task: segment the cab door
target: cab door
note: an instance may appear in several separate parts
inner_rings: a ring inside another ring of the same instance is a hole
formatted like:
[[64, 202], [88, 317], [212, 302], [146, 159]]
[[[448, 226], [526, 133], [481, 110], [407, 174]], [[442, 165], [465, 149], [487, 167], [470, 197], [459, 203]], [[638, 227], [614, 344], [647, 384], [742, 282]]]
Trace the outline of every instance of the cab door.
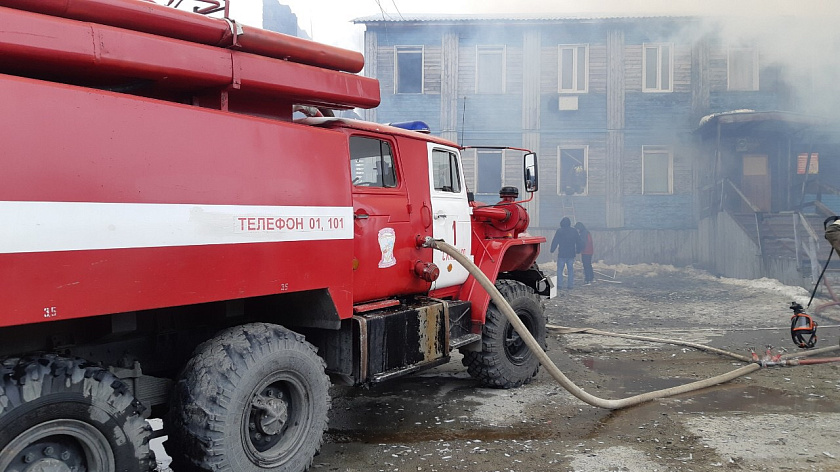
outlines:
[[415, 259], [416, 246], [415, 233], [411, 228], [409, 217], [409, 202], [407, 186], [397, 164], [395, 143], [386, 137], [353, 135], [349, 137], [350, 163], [354, 217], [354, 258], [352, 262], [354, 272], [353, 299], [356, 303], [416, 292], [419, 279], [413, 276], [410, 269]]
[[[459, 249], [461, 253], [472, 259], [471, 246], [471, 209], [468, 203], [466, 187], [464, 181], [459, 153], [457, 149], [429, 142], [428, 149], [430, 191], [433, 222], [433, 238], [441, 239]], [[438, 289], [461, 284], [467, 279], [468, 273], [463, 266], [441, 251], [434, 251], [433, 260], [440, 270], [440, 275], [433, 288]]]

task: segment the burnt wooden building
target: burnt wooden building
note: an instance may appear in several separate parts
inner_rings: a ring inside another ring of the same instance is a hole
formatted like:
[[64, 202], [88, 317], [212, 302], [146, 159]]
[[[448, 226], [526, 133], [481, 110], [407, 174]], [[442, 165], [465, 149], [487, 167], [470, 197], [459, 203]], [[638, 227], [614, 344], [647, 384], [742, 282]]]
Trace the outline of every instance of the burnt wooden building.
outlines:
[[[747, 187], [747, 192], [789, 193], [799, 180], [787, 174], [809, 140], [814, 146], [814, 128], [825, 124], [814, 118], [787, 116], [778, 129], [729, 125], [721, 114], [735, 110], [790, 111], [795, 107], [795, 93], [756, 44], [715, 35], [708, 19], [689, 17], [403, 15], [398, 18], [366, 17], [355, 21], [365, 25], [365, 74], [381, 80], [382, 105], [364, 118], [381, 122], [424, 120], [434, 133], [465, 145], [510, 145], [535, 150], [540, 158], [540, 191], [530, 206], [533, 230], [550, 238], [563, 215], [592, 228], [598, 250], [595, 258], [610, 263], [655, 263], [704, 266], [723, 275], [754, 277], [768, 275], [763, 250], [746, 244], [752, 237], [759, 246], [763, 235], [752, 236], [732, 217], [732, 226], [717, 223], [719, 212], [734, 214], [739, 212], [721, 204], [721, 189]], [[478, 201], [496, 201], [501, 185], [521, 186], [520, 153], [494, 150], [465, 150], [464, 174]], [[794, 197], [792, 193], [758, 214], [799, 211], [804, 199], [827, 193], [812, 182]], [[743, 238], [751, 270], [736, 270], [728, 265], [719, 244]], [[773, 150], [766, 167], [773, 177], [757, 182], [749, 173], [761, 164], [758, 152], [723, 149], [741, 143]], [[820, 171], [835, 170], [833, 149], [826, 148], [819, 157]]]

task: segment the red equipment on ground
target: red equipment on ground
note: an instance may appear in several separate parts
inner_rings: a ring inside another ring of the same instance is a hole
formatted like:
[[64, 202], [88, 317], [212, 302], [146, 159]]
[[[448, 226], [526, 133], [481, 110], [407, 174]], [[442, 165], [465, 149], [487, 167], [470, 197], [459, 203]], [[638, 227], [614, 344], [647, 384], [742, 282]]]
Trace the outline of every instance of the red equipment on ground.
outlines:
[[[527, 236], [528, 216], [510, 187], [503, 188], [501, 204], [482, 208], [469, 200], [458, 144], [398, 127], [330, 117], [329, 109], [371, 108], [379, 104], [379, 82], [353, 74], [363, 67], [360, 54], [137, 0], [0, 0], [0, 100], [3, 104], [0, 193], [0, 472], [28, 470], [148, 471], [155, 466], [146, 417], [163, 417], [174, 468], [250, 471], [305, 470], [320, 447], [327, 420], [330, 380], [362, 386], [449, 362], [451, 350], [460, 349], [469, 372], [485, 385], [507, 388], [525, 384], [537, 373], [538, 361], [511, 333], [510, 324], [457, 261], [422, 244], [427, 237], [445, 240], [476, 261], [540, 341], [546, 336], [541, 296], [549, 294], [550, 283], [534, 264], [544, 238]], [[536, 191], [536, 157], [525, 152], [523, 181], [528, 192]], [[313, 110], [308, 118], [293, 120], [294, 110]]]

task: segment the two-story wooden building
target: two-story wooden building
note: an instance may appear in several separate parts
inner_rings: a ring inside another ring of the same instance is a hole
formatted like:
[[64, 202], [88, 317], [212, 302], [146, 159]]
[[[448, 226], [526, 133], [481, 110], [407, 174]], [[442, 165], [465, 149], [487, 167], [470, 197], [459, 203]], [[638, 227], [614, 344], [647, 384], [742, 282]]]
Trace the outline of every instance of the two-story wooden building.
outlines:
[[[755, 144], [772, 136], [776, 152], [764, 168], [780, 174], [766, 181], [768, 194], [791, 189], [803, 176], [780, 176], [791, 171], [790, 157], [809, 151], [804, 131], [821, 123], [815, 118], [790, 119], [796, 126], [780, 126], [759, 136], [746, 126], [738, 130], [709, 115], [745, 109], [763, 111], [792, 110], [795, 93], [783, 80], [779, 65], [763, 63], [763, 52], [753, 43], [711, 34], [710, 19], [691, 17], [404, 15], [398, 18], [365, 17], [355, 21], [365, 25], [365, 74], [381, 80], [382, 105], [364, 118], [381, 122], [424, 120], [436, 134], [466, 145], [509, 145], [534, 149], [540, 156], [541, 189], [531, 207], [533, 229], [550, 237], [563, 215], [584, 223], [593, 231], [599, 251], [595, 258], [614, 263], [654, 262], [681, 265], [698, 264], [724, 274], [731, 271], [716, 253], [716, 244], [731, 237], [718, 234], [717, 213], [725, 208], [708, 200], [725, 179], [741, 186], [744, 176], [761, 168], [760, 162], [720, 148], [721, 143], [753, 142], [753, 150], [771, 143]], [[517, 152], [466, 150], [464, 175], [479, 201], [495, 202], [501, 185], [522, 186]], [[748, 250], [762, 277], [765, 256], [748, 246], [749, 235], [744, 234], [744, 251]], [[820, 154], [820, 172], [832, 170], [834, 155]], [[797, 209], [788, 204], [765, 210], [780, 212]], [[722, 134], [708, 130], [722, 124]], [[801, 201], [789, 196], [778, 201]], [[728, 161], [716, 167], [726, 153]]]

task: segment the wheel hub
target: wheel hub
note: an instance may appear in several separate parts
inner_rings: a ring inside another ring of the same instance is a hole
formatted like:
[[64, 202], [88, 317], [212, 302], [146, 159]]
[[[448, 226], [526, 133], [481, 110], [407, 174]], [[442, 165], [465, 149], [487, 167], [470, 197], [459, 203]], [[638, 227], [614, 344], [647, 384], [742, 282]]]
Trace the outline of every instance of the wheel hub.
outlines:
[[255, 396], [252, 402], [252, 406], [256, 414], [254, 425], [259, 434], [272, 436], [281, 433], [288, 420], [288, 405], [281, 392], [269, 388], [264, 394]]
[[7, 472], [73, 472], [81, 470], [95, 471], [115, 470], [114, 457], [108, 441], [94, 426], [78, 420], [62, 419], [40, 423], [18, 435], [0, 451], [0, 471]]
[[60, 460], [51, 458], [44, 458], [26, 467], [22, 472], [72, 472], [72, 469], [64, 462]]
[[[529, 350], [524, 340], [514, 329], [512, 325], [508, 324], [505, 334], [505, 343], [504, 345], [505, 353], [510, 361], [518, 365], [522, 364], [529, 355]], [[529, 322], [521, 317], [520, 317], [529, 332], [533, 332]]]

